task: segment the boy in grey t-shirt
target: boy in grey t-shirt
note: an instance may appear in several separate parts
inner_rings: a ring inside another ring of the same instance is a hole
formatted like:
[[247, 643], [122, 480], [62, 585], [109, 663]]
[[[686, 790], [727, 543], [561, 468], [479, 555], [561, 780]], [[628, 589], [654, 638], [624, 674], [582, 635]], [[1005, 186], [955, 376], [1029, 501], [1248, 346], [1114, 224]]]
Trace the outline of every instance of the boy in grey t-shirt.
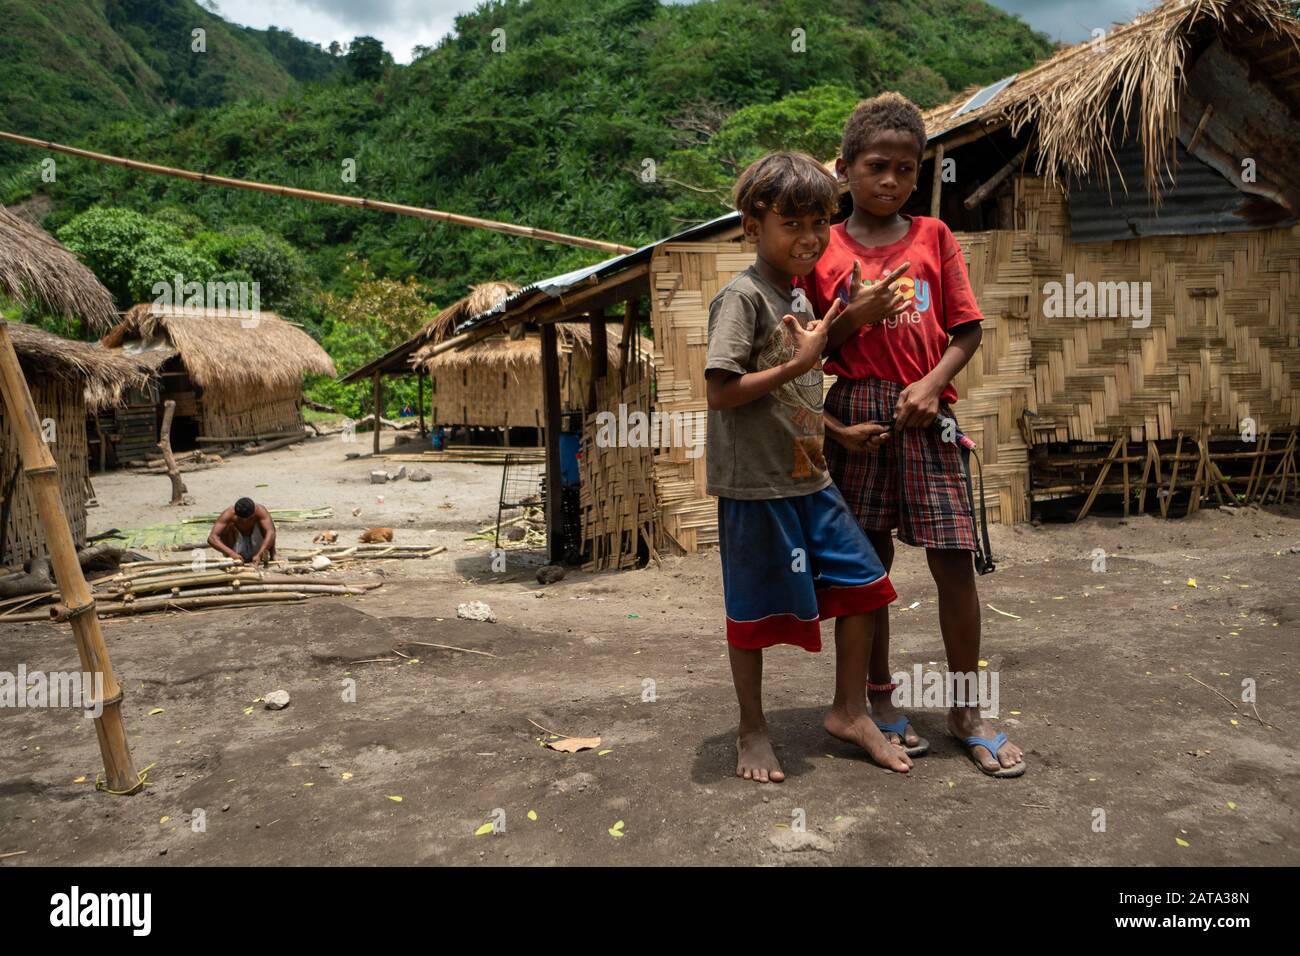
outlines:
[[734, 194], [746, 240], [757, 244], [757, 262], [720, 291], [711, 304], [706, 372], [708, 404], [707, 479], [709, 493], [719, 497], [719, 535], [730, 662], [740, 708], [736, 775], [763, 782], [784, 780], [771, 744], [761, 703], [762, 649], [784, 642], [819, 652], [821, 620], [836, 619], [836, 691], [823, 725], [833, 735], [863, 747], [878, 764], [905, 773], [912, 763], [900, 747], [886, 741], [865, 707], [874, 612], [897, 596], [876, 554], [829, 477], [823, 453], [821, 356], [840, 306], [834, 304], [822, 321], [812, 317], [804, 294], [792, 295], [792, 278], [809, 274], [829, 241], [829, 217], [838, 199], [835, 181], [821, 165], [802, 153], [773, 153], [755, 162], [741, 175]]

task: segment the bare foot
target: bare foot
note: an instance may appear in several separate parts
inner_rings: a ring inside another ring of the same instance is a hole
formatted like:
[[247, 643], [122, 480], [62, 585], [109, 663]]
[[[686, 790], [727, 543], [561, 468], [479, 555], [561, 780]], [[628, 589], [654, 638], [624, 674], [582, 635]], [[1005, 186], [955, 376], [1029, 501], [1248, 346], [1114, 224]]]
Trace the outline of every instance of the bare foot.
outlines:
[[901, 747], [886, 740], [871, 718], [865, 714], [851, 715], [846, 711], [833, 708], [824, 717], [824, 726], [828, 733], [840, 739], [863, 748], [874, 762], [888, 769], [902, 773], [908, 772], [913, 764]]
[[[969, 707], [954, 708], [949, 711], [948, 724], [950, 732], [960, 740], [972, 736], [977, 736], [991, 740], [998, 734], [994, 727], [980, 716], [977, 708]], [[1009, 741], [1001, 747], [997, 755], [993, 755], [986, 747], [977, 744], [970, 748], [975, 758], [984, 769], [991, 771], [1012, 767], [1021, 761], [1024, 752], [1015, 744]]]
[[[904, 714], [892, 703], [892, 692], [888, 691], [875, 692], [868, 690], [868, 696], [872, 717], [890, 724], [896, 723]], [[908, 748], [917, 746], [921, 739], [910, 723], [905, 726], [902, 742]], [[892, 732], [884, 735], [890, 743], [900, 743], [898, 735]]]
[[739, 732], [737, 739], [737, 748], [738, 758], [735, 775], [760, 782], [782, 782], [785, 778], [775, 755], [766, 726], [756, 730]]

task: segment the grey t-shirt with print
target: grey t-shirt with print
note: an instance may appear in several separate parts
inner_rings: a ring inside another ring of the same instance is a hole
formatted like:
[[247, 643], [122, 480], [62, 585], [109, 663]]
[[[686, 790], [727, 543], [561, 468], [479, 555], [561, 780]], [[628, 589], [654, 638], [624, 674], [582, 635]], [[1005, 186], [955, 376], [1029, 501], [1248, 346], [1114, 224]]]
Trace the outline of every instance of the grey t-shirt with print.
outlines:
[[[819, 367], [752, 402], [738, 407], [708, 412], [707, 447], [707, 493], [733, 499], [759, 500], [800, 496], [822, 490], [831, 483], [823, 454], [823, 376]], [[805, 324], [814, 317], [803, 296], [796, 311], [790, 289], [778, 289], [751, 266], [724, 287], [710, 304], [706, 371], [716, 369], [742, 374], [780, 366], [795, 353], [794, 338], [783, 322], [784, 314], [793, 314]]]

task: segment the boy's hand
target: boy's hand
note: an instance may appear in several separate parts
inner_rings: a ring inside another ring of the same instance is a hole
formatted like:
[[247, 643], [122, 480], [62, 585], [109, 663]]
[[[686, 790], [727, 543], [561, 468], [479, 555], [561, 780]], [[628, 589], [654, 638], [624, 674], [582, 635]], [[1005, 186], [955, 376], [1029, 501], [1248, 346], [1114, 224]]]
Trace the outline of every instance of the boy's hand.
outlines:
[[811, 320], [805, 328], [792, 313], [782, 316], [795, 341], [795, 354], [790, 360], [790, 365], [801, 375], [817, 366], [821, 359], [821, 355], [826, 346], [828, 333], [842, 311], [838, 301], [829, 308], [823, 320]]
[[844, 426], [831, 432], [831, 437], [849, 451], [858, 453], [878, 450], [882, 444], [889, 440], [889, 426], [872, 422], [865, 422], [854, 425]]
[[895, 428], [929, 428], [938, 414], [942, 389], [933, 387], [923, 379], [906, 387], [900, 392], [895, 411]]
[[868, 286], [861, 279], [861, 263], [855, 259], [850, 284], [850, 296], [848, 305], [844, 308], [844, 316], [854, 329], [869, 325], [876, 325], [901, 313], [906, 306], [904, 297], [896, 291], [893, 284], [910, 268], [910, 260], [901, 264], [877, 282]]

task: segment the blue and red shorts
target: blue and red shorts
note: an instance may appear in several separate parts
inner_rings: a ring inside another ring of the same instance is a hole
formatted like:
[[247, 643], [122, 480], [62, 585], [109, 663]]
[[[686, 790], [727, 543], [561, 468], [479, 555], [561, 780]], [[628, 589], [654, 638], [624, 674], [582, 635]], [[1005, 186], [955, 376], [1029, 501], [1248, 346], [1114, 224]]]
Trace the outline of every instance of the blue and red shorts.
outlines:
[[777, 644], [792, 644], [810, 651], [821, 651], [821, 620], [871, 613], [896, 599], [896, 593], [874, 549], [834, 485], [820, 491], [797, 497], [756, 500], [719, 499], [719, 534], [728, 643], [742, 650], [757, 650]]

